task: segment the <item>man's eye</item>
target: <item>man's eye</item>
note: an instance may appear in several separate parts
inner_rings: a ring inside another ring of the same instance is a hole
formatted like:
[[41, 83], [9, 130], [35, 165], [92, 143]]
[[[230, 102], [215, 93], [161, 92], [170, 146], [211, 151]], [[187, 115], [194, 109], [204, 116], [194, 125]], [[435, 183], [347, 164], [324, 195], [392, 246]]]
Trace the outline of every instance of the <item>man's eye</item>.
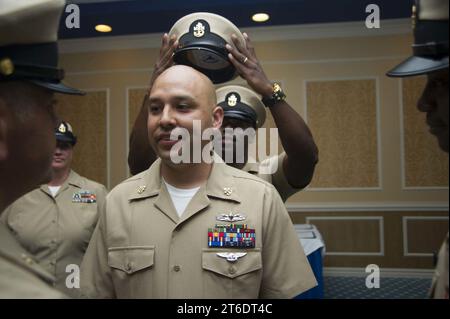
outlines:
[[159, 111], [160, 109], [160, 107], [158, 106], [151, 106], [150, 105], [149, 110], [151, 113], [155, 113]]
[[187, 104], [178, 104], [177, 108], [180, 109], [187, 109], [191, 107]]

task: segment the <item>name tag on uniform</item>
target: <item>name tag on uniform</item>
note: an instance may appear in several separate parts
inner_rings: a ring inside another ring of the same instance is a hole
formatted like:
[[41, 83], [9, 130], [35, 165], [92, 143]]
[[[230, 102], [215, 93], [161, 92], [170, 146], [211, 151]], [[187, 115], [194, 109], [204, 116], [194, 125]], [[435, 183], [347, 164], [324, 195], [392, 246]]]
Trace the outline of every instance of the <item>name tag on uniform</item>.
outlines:
[[226, 225], [216, 224], [214, 228], [208, 228], [208, 247], [213, 248], [255, 248], [255, 242], [256, 238], [255, 229], [248, 228], [246, 224], [228, 224]]
[[82, 190], [78, 192], [73, 193], [72, 202], [75, 203], [96, 203], [96, 196], [93, 192], [86, 190]]

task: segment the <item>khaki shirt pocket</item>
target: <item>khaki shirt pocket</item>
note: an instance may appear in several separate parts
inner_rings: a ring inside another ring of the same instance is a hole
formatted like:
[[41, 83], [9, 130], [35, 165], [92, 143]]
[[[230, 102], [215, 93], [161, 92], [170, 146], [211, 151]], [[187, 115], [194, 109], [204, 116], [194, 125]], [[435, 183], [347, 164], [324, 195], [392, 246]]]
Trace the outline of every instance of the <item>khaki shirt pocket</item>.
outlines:
[[[202, 253], [202, 264], [204, 281], [204, 298], [258, 298], [259, 288], [261, 284], [262, 274], [262, 258], [260, 249], [243, 251], [237, 250], [204, 250]], [[235, 260], [225, 258], [218, 255], [225, 253], [246, 253]]]
[[82, 227], [91, 231], [93, 231], [97, 223], [98, 218], [99, 216], [97, 203], [70, 203], [73, 205], [74, 213], [76, 217], [80, 223]]
[[155, 246], [140, 246], [118, 247], [112, 247], [108, 249], [108, 264], [112, 269], [112, 277], [116, 292], [117, 298], [136, 298], [137, 295], [140, 298], [151, 298], [153, 295], [153, 282]]

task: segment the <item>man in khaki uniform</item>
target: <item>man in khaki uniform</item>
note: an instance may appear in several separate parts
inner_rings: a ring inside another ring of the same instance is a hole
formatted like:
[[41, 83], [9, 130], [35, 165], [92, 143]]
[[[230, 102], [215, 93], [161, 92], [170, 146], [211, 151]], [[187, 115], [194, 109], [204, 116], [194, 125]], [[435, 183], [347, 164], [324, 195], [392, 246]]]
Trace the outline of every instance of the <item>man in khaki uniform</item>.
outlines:
[[[56, 46], [58, 25], [64, 5], [64, 0], [45, 0], [27, 1], [3, 0], [0, 7], [0, 212], [18, 198], [41, 184], [49, 181], [51, 177], [50, 165], [55, 145], [54, 130], [53, 92], [81, 94], [80, 91], [67, 87], [62, 83], [63, 71], [57, 68], [58, 53]], [[52, 276], [44, 271], [17, 242], [7, 228], [0, 224], [0, 298], [51, 298], [64, 297], [61, 293], [51, 288]]]
[[[441, 149], [448, 153], [449, 149], [449, 94], [448, 90], [449, 70], [449, 0], [416, 0], [413, 9], [413, 22], [415, 42], [413, 46], [414, 54], [386, 74], [392, 77], [403, 77], [427, 75], [427, 84], [417, 104], [419, 111], [427, 113], [426, 121], [430, 128], [430, 133], [435, 135]], [[432, 298], [449, 299], [449, 247], [448, 233], [439, 252], [438, 261], [430, 292]]]
[[[272, 185], [256, 177], [226, 165], [216, 156], [211, 164], [205, 158], [199, 163], [173, 163], [171, 152], [178, 141], [170, 139], [170, 134], [184, 128], [193, 136], [193, 120], [201, 120], [202, 132], [209, 128], [219, 129], [223, 118], [223, 109], [217, 106], [214, 88], [210, 80], [204, 75], [187, 66], [178, 65], [169, 68], [158, 77], [153, 85], [149, 99], [148, 135], [151, 146], [159, 157], [149, 169], [121, 183], [107, 195], [105, 212], [101, 217], [83, 261], [81, 272], [82, 291], [87, 297], [102, 298], [291, 298], [316, 285], [315, 279], [282, 201]], [[203, 150], [209, 141], [202, 141]]]
[[[260, 162], [256, 161], [256, 154], [250, 154], [250, 144], [255, 142], [255, 137], [250, 134], [246, 135], [245, 131], [249, 130], [253, 131], [263, 126], [266, 118], [266, 113], [264, 105], [259, 95], [253, 91], [244, 87], [235, 85], [230, 85], [219, 88], [216, 92], [218, 105], [222, 107], [224, 111], [224, 121], [221, 129], [222, 135], [222, 152], [221, 156], [227, 164], [256, 176], [272, 184], [278, 192], [284, 202], [292, 195], [301, 190], [302, 188], [293, 187], [286, 177], [284, 166], [288, 160], [286, 152], [283, 152], [279, 155], [270, 157]], [[227, 128], [235, 130], [231, 139], [227, 134]], [[243, 147], [240, 148], [238, 140], [242, 140]]]
[[[262, 107], [254, 119], [244, 119], [235, 113], [225, 112], [223, 127], [239, 128], [260, 127], [264, 124], [266, 113], [265, 108], [269, 109], [277, 126], [281, 142], [285, 151], [281, 155], [261, 163], [257, 163], [251, 159], [248, 163], [227, 162], [228, 164], [257, 176], [273, 184], [282, 197], [283, 201], [309, 184], [313, 176], [314, 170], [318, 160], [318, 151], [311, 133], [308, 127], [300, 115], [289, 105], [279, 83], [273, 83], [269, 80], [260, 64], [249, 36], [240, 32], [238, 28], [229, 21], [217, 15], [206, 13], [195, 13], [184, 17], [177, 21], [168, 34], [164, 34], [158, 62], [155, 65], [154, 71], [150, 84], [150, 88], [155, 77], [174, 63], [190, 65], [207, 75], [217, 84], [231, 80], [230, 75], [240, 75], [256, 95], [259, 102], [253, 102], [249, 107]], [[148, 168], [156, 158], [147, 141], [146, 124], [148, 113], [148, 95], [147, 95], [133, 127], [130, 137], [130, 148], [128, 156], [128, 161], [131, 173], [136, 174]], [[202, 36], [195, 35], [195, 30], [190, 26], [198, 26], [199, 22], [203, 24], [209, 23]], [[272, 174], [264, 173], [261, 168], [274, 165], [278, 168]], [[210, 50], [216, 50], [212, 55]], [[211, 69], [205, 69], [211, 64]], [[202, 63], [203, 59], [209, 63]], [[218, 100], [219, 104], [225, 100]]]
[[54, 287], [70, 296], [79, 297], [79, 267], [98, 219], [100, 208], [104, 203], [107, 192], [104, 186], [79, 175], [71, 169], [73, 150], [77, 140], [69, 123], [63, 121], [58, 124], [55, 132], [57, 143], [52, 164], [53, 178], [49, 183], [45, 184], [21, 197], [5, 210], [1, 217], [1, 222], [5, 224], [25, 249], [34, 256], [39, 264], [46, 270], [55, 277]]

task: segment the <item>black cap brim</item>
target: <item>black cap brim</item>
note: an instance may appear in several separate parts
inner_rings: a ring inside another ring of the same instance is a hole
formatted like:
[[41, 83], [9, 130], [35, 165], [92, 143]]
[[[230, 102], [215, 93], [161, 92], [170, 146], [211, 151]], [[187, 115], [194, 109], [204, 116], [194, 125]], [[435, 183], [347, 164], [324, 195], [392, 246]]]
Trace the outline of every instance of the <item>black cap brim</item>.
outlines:
[[412, 56], [388, 72], [386, 75], [390, 77], [405, 77], [421, 75], [445, 69], [449, 67], [449, 60], [448, 56], [443, 57], [439, 59], [435, 59], [423, 57], [416, 56]]
[[238, 111], [226, 110], [228, 111], [224, 111], [224, 118], [227, 118], [240, 120], [250, 124], [255, 127], [256, 127], [256, 122], [254, 118], [247, 113]]
[[67, 86], [61, 82], [58, 83], [48, 82], [43, 81], [34, 79], [29, 79], [28, 81], [34, 84], [58, 93], [73, 95], [85, 95], [86, 93], [77, 89], [73, 88]]
[[73, 145], [77, 144], [76, 143], [76, 139], [74, 138], [69, 137], [59, 133], [56, 133], [55, 136], [57, 141], [63, 142], [67, 142], [72, 144]]

